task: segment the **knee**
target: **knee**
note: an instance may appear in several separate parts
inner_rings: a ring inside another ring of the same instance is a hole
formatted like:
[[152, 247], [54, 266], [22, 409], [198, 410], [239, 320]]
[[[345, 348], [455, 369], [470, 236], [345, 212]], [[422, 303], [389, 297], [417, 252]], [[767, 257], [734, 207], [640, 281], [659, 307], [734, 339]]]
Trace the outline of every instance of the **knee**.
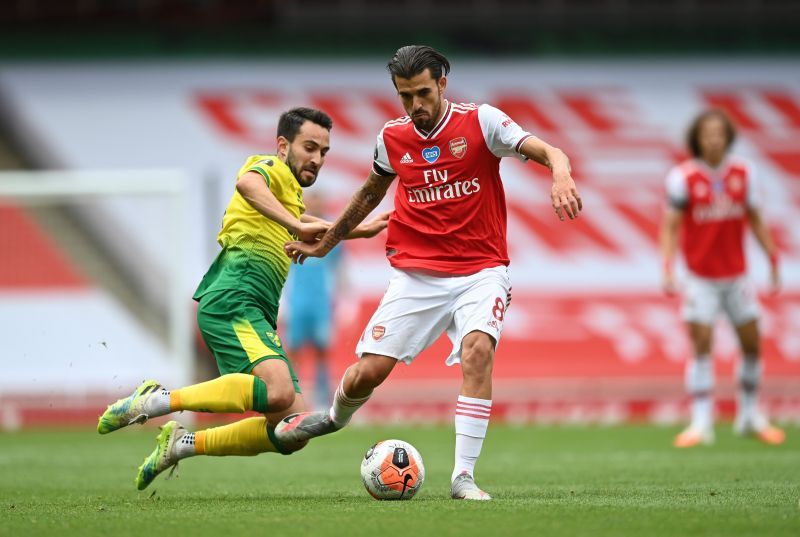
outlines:
[[267, 390], [267, 407], [269, 412], [279, 412], [288, 409], [294, 404], [295, 398], [295, 392], [291, 383], [289, 386], [277, 385], [272, 386], [268, 385]]
[[492, 340], [488, 337], [472, 338], [468, 341], [465, 341], [462, 347], [461, 366], [464, 375], [477, 375], [481, 376], [491, 374], [493, 364], [494, 346]]
[[382, 383], [387, 377], [390, 371], [387, 371], [367, 361], [361, 361], [354, 365], [354, 384], [357, 389], [373, 389]]

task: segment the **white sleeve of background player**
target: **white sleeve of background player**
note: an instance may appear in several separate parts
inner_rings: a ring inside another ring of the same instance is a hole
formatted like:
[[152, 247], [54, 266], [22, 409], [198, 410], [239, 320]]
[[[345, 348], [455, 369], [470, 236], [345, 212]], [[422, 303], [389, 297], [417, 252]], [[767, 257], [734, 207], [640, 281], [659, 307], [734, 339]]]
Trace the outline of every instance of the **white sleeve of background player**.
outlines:
[[681, 210], [685, 208], [688, 202], [688, 194], [685, 176], [679, 167], [674, 167], [667, 176], [666, 181], [666, 190], [669, 206]]
[[396, 173], [393, 169], [389, 161], [388, 154], [384, 141], [383, 134], [383, 128], [378, 135], [374, 152], [373, 170], [377, 175], [386, 176], [396, 175]]
[[748, 208], [753, 209], [762, 209], [762, 204], [764, 192], [763, 191], [764, 186], [762, 183], [753, 162], [746, 162], [747, 168], [747, 182], [746, 203]]
[[506, 157], [516, 157], [524, 161], [528, 159], [518, 151], [526, 139], [532, 136], [529, 132], [525, 131], [516, 123], [500, 110], [487, 104], [481, 104], [478, 109], [478, 117], [483, 136], [490, 151], [499, 158]]

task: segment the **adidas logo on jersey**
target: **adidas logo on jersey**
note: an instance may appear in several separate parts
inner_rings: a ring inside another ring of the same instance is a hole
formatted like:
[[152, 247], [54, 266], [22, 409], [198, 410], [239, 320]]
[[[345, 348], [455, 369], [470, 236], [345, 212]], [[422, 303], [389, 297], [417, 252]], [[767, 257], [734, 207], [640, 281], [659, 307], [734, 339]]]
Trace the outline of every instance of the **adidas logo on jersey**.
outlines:
[[411, 156], [407, 151], [401, 159], [400, 158], [400, 163], [403, 164], [409, 164], [414, 162]]

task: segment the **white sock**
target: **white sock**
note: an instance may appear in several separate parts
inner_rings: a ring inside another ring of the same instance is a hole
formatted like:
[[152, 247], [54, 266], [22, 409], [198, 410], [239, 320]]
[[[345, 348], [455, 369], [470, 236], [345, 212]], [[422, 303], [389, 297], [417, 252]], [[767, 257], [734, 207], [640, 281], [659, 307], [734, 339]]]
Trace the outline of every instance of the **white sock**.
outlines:
[[714, 377], [713, 362], [708, 354], [698, 356], [686, 364], [685, 379], [686, 391], [692, 396], [691, 417], [691, 423], [693, 427], [706, 428], [713, 426], [713, 403], [712, 392], [714, 385]]
[[144, 405], [144, 410], [151, 418], [168, 414], [171, 412], [170, 407], [170, 391], [160, 386], [157, 386], [146, 399]]
[[187, 432], [175, 445], [175, 452], [179, 460], [196, 455], [195, 434], [194, 432]]
[[737, 376], [739, 387], [737, 413], [742, 419], [751, 420], [756, 418], [758, 403], [758, 389], [762, 375], [763, 368], [761, 362], [757, 356], [746, 355], [738, 365], [737, 370]]
[[481, 451], [488, 426], [491, 409], [491, 400], [473, 398], [459, 395], [455, 415], [455, 427], [456, 437], [454, 469], [451, 477], [451, 481], [465, 471], [474, 476], [474, 468]]
[[336, 391], [332, 405], [329, 411], [330, 418], [337, 428], [342, 428], [349, 422], [355, 412], [369, 399], [371, 394], [361, 398], [353, 398], [346, 395], [343, 388], [344, 378], [343, 378]]

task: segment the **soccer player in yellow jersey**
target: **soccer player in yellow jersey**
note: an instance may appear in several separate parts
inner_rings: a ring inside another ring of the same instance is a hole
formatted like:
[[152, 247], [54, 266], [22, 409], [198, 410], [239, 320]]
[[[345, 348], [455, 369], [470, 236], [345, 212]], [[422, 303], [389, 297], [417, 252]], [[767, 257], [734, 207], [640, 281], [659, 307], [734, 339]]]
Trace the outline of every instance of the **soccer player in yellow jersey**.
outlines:
[[[243, 419], [228, 425], [191, 433], [175, 421], [166, 423], [157, 438], [157, 446], [140, 467], [136, 480], [138, 490], [146, 488], [158, 474], [175, 465], [184, 458], [196, 455], [254, 455], [264, 452], [291, 453], [305, 446], [304, 442], [293, 445], [279, 444], [274, 435], [274, 425], [287, 415], [306, 409], [297, 378], [275, 332], [279, 300], [290, 266], [290, 261], [283, 252], [283, 245], [290, 240], [312, 241], [326, 231], [331, 223], [304, 213], [302, 188], [313, 185], [330, 147], [329, 138], [332, 122], [326, 113], [308, 108], [295, 108], [282, 114], [278, 122], [276, 155], [251, 155], [238, 172], [235, 192], [226, 210], [218, 240], [222, 248], [198, 287], [193, 298], [199, 302], [197, 318], [203, 338], [216, 359], [221, 376], [213, 380], [170, 391], [153, 380], [145, 381], [131, 395], [112, 404], [98, 420], [98, 433], [106, 434], [126, 426], [177, 411], [240, 413], [253, 409], [264, 416]], [[386, 212], [355, 230], [348, 238], [372, 237], [386, 227], [388, 216]]]

